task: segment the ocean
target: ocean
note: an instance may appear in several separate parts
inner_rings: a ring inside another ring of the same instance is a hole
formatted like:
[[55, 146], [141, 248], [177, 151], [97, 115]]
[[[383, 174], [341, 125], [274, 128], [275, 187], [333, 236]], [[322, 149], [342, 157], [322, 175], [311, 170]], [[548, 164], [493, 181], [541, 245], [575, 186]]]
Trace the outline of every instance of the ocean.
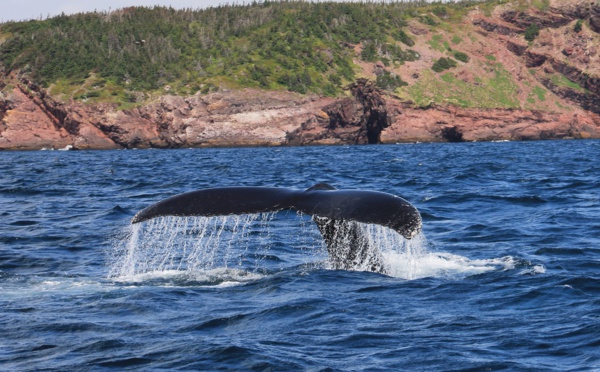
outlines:
[[[363, 146], [95, 151], [0, 152], [0, 371], [192, 370], [214, 371], [600, 371], [600, 140], [529, 142], [404, 144]], [[408, 241], [389, 229], [373, 225], [363, 226], [382, 251], [389, 269], [388, 275], [358, 270], [332, 270], [317, 228], [309, 216], [289, 212], [221, 217], [158, 218], [136, 225], [129, 223], [137, 211], [169, 196], [202, 188], [236, 186], [259, 186], [303, 189], [324, 181], [337, 188], [381, 191], [401, 196], [417, 207], [423, 218], [423, 233]]]

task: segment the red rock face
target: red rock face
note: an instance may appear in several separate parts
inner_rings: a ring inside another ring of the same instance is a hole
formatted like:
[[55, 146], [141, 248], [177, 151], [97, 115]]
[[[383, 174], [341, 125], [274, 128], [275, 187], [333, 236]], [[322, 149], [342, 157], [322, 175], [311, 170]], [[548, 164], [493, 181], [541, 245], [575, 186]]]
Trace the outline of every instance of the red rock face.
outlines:
[[[516, 29], [524, 30], [528, 25], [535, 24], [540, 28], [540, 36], [527, 45], [523, 43], [522, 36], [515, 32], [507, 38], [492, 34], [490, 40], [506, 44], [507, 49], [520, 58], [520, 62], [533, 71], [537, 71], [536, 78], [540, 84], [556, 95], [562, 98], [567, 103], [571, 103], [587, 111], [600, 114], [600, 67], [597, 45], [599, 28], [595, 27], [596, 18], [600, 15], [600, 4], [583, 0], [551, 0], [549, 8], [545, 11], [530, 9], [524, 12], [515, 10], [508, 6], [491, 22], [503, 22]], [[579, 86], [579, 88], [563, 84], [557, 85], [556, 75], [562, 75], [563, 79]], [[477, 18], [472, 22], [485, 30], [485, 23]], [[582, 27], [575, 31], [577, 23]]]
[[45, 148], [60, 148], [72, 144], [72, 140], [66, 130], [59, 128], [53, 120], [45, 114], [39, 106], [38, 106], [18, 88], [14, 88], [11, 93], [10, 104], [2, 105], [7, 108], [2, 115], [2, 123], [0, 126], [0, 148], [5, 149], [18, 149]]
[[583, 111], [562, 114], [523, 110], [498, 109], [488, 110], [435, 107], [427, 109], [416, 109], [388, 102], [388, 106], [396, 107], [399, 112], [391, 126], [382, 132], [382, 142], [387, 143], [414, 141], [426, 142], [431, 141], [483, 141], [506, 140], [535, 140], [573, 138], [600, 138], [600, 116]]
[[189, 97], [164, 96], [155, 103], [126, 111], [119, 111], [110, 105], [84, 105], [79, 103], [59, 104], [46, 97], [24, 93], [25, 89], [14, 88], [9, 98], [2, 101], [2, 121], [0, 125], [0, 149], [24, 149], [63, 148], [70, 145], [77, 149], [99, 149], [159, 147], [260, 146], [331, 144], [351, 144], [446, 141], [532, 140], [558, 138], [600, 138], [600, 116], [583, 110], [561, 114], [522, 110], [493, 109], [486, 110], [436, 106], [424, 109], [385, 95], [370, 83], [363, 81], [352, 86], [353, 97], [342, 99], [307, 97], [285, 92], [264, 92], [253, 90], [222, 92], [205, 96], [197, 95]]
[[381, 132], [390, 125], [390, 121], [383, 93], [371, 82], [364, 79], [360, 79], [350, 87], [353, 97], [339, 100], [323, 107], [321, 113], [305, 122], [297, 129], [287, 136], [288, 143], [295, 145], [318, 144], [374, 144], [381, 143]]

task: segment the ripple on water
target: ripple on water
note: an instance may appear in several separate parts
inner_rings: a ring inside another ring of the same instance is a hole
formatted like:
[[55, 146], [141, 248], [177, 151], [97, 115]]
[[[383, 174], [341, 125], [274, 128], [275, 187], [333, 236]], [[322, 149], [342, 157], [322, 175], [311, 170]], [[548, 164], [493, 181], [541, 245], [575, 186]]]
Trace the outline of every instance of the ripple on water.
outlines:
[[[163, 369], [168, 370], [506, 370], [591, 371], [600, 368], [598, 350], [600, 309], [598, 273], [600, 269], [598, 189], [600, 141], [547, 141], [523, 143], [414, 144], [398, 146], [325, 147], [81, 152], [6, 152], [0, 161], [0, 321], [3, 344], [0, 359], [5, 370]], [[133, 229], [129, 224], [135, 212], [165, 197], [200, 188], [242, 185], [308, 188], [321, 180], [340, 188], [364, 188], [397, 194], [413, 202], [422, 213], [427, 240], [406, 242], [399, 236], [366, 225], [370, 240], [382, 249], [390, 276], [356, 270], [331, 270], [318, 230], [308, 216], [284, 215], [208, 221], [160, 220]]]

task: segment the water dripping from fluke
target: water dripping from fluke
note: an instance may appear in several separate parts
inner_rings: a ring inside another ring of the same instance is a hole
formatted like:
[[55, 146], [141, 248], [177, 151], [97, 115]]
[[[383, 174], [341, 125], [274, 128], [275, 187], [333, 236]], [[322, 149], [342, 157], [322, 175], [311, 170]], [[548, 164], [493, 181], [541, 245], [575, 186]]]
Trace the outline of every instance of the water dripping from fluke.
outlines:
[[[315, 225], [307, 215], [299, 215], [303, 222], [273, 219], [277, 213], [263, 213], [208, 217], [161, 217], [128, 226], [124, 238], [116, 241], [109, 256], [109, 279], [118, 282], [176, 286], [230, 286], [254, 281], [292, 267], [339, 269], [327, 255], [327, 249]], [[448, 253], [431, 251], [423, 232], [408, 240], [393, 230], [380, 225], [358, 223], [358, 227], [370, 250], [367, 254], [378, 257], [382, 261], [384, 275], [407, 280], [412, 280], [430, 277], [457, 278], [508, 268], [506, 260], [499, 259], [485, 260], [471, 260], [465, 257]], [[344, 269], [356, 271], [374, 271], [364, 264], [369, 260], [353, 264]]]
[[[247, 257], [249, 252], [255, 253], [256, 248], [268, 251], [268, 245], [258, 245], [252, 241], [259, 242], [268, 237], [268, 222], [273, 217], [270, 213], [211, 217], [163, 217], [128, 226], [129, 230], [123, 240], [117, 242], [109, 258], [110, 263], [109, 278], [120, 281], [152, 281], [197, 282], [219, 284], [230, 281], [242, 282], [253, 277], [262, 268], [252, 264]], [[254, 259], [256, 265], [258, 260]]]

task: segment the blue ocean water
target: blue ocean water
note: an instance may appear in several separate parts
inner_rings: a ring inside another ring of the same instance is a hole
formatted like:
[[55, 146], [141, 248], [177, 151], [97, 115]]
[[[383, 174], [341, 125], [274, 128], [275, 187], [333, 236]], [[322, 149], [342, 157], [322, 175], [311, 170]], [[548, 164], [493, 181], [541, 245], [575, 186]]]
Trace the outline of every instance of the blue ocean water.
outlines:
[[[36, 152], [0, 152], [0, 370], [120, 370], [377, 371], [600, 371], [600, 141], [576, 141], [388, 145], [384, 146]], [[415, 205], [423, 216], [423, 233], [410, 242], [385, 229], [369, 226], [372, 237], [386, 254], [390, 275], [359, 271], [330, 270], [318, 231], [309, 217], [288, 213], [216, 218], [163, 218], [132, 226], [129, 221], [138, 210], [171, 195], [200, 188], [242, 185], [304, 188], [326, 181], [338, 188], [376, 190], [400, 195]]]

